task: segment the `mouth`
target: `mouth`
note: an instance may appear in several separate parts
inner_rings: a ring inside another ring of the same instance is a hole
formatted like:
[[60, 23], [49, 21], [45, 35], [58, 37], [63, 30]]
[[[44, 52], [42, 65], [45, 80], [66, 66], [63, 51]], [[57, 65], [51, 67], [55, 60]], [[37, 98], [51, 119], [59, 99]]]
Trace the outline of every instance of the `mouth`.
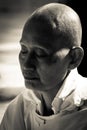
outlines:
[[38, 75], [29, 73], [23, 73], [25, 80], [31, 80], [29, 81], [38, 80], [40, 79]]
[[25, 80], [39, 80], [39, 78], [33, 77], [29, 77], [31, 76], [27, 77], [24, 76]]

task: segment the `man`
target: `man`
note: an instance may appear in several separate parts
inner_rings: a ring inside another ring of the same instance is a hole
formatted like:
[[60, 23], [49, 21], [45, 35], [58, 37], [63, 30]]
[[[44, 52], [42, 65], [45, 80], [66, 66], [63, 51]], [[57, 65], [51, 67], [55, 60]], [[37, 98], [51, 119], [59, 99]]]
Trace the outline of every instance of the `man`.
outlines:
[[78, 15], [69, 7], [65, 5], [56, 3], [51, 3], [46, 5], [45, 5], [35, 11], [29, 18], [25, 24], [20, 42], [21, 46], [21, 51], [19, 55], [19, 59], [22, 72], [25, 81], [25, 85], [27, 89], [13, 100], [8, 107], [2, 121], [0, 130], [16, 130], [14, 129], [21, 130], [59, 130], [87, 130], [87, 106], [86, 101], [87, 97], [86, 90], [87, 83], [87, 79], [78, 74], [77, 69], [81, 62], [84, 54], [84, 52], [81, 46], [82, 33], [82, 29], [80, 20]]

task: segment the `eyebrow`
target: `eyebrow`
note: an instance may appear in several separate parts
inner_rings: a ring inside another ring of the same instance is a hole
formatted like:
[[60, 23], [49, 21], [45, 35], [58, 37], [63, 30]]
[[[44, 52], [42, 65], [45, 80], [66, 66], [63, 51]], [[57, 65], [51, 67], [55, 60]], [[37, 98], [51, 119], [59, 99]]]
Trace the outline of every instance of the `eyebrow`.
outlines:
[[[38, 45], [35, 46], [34, 44], [34, 48], [40, 49], [49, 55], [52, 54], [52, 53], [53, 52], [48, 49], [42, 46], [42, 47]], [[20, 45], [25, 45], [23, 44], [28, 42], [24, 41], [20, 40], [20, 42], [19, 40]]]
[[39, 46], [36, 46], [34, 47], [43, 51], [47, 54], [50, 55], [50, 54], [52, 52], [47, 49], [38, 45]]

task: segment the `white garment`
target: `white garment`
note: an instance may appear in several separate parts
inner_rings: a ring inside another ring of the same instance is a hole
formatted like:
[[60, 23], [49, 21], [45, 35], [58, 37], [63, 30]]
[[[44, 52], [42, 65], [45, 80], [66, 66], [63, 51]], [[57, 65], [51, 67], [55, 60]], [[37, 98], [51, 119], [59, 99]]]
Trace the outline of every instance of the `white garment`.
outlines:
[[[0, 130], [87, 130], [87, 103], [82, 104], [81, 101], [81, 97], [83, 101], [83, 99], [87, 99], [86, 96], [87, 90], [86, 85], [87, 87], [87, 79], [83, 77], [78, 74], [77, 70], [72, 70], [68, 76], [66, 78], [63, 84], [54, 99], [52, 103], [52, 109], [54, 110], [54, 114], [49, 116], [42, 116], [43, 110], [43, 106], [41, 97], [36, 96], [32, 90], [27, 90], [18, 96], [11, 102], [6, 111], [1, 124], [0, 126]], [[78, 103], [78, 99], [80, 99], [79, 101]]]
[[[27, 118], [28, 120], [28, 113], [26, 113], [27, 110], [26, 109], [30, 108], [30, 103], [28, 102], [33, 102], [32, 106], [31, 104], [31, 110], [33, 110], [29, 113], [32, 113], [30, 117], [32, 121], [31, 124], [32, 130], [52, 130], [50, 129], [54, 130], [53, 129], [55, 125], [55, 130], [68, 130], [68, 129], [66, 126], [66, 128], [62, 127], [61, 121], [62, 122], [64, 122], [65, 119], [69, 121], [70, 120], [73, 118], [72, 116], [68, 117], [66, 116], [63, 121], [63, 118], [61, 117], [61, 113], [71, 113], [77, 111], [77, 107], [82, 105], [81, 100], [82, 96], [84, 96], [84, 91], [79, 92], [81, 91], [79, 90], [85, 87], [83, 86], [87, 86], [87, 79], [85, 79], [81, 76], [78, 74], [77, 69], [76, 69], [71, 72], [70, 73], [65, 80], [63, 84], [54, 99], [52, 103], [52, 108], [54, 112], [54, 115], [48, 116], [42, 116], [37, 114], [36, 111], [37, 109], [41, 115], [43, 111], [43, 107], [40, 99], [37, 98], [34, 94], [32, 90], [29, 91], [31, 92], [28, 92], [32, 94], [25, 93], [24, 98], [25, 99], [27, 99], [24, 101], [26, 105], [27, 104], [29, 103], [29, 107], [28, 105], [27, 108], [25, 104], [25, 119], [26, 128], [29, 128]], [[69, 130], [73, 130], [75, 128], [73, 127], [72, 126], [73, 122], [70, 127]], [[30, 98], [27, 96], [32, 95]], [[78, 130], [82, 130], [80, 127]], [[75, 122], [78, 123], [78, 120]], [[86, 96], [86, 92], [85, 90], [85, 94]], [[87, 96], [86, 98], [83, 99], [87, 99]], [[78, 100], [79, 98], [79, 102]], [[59, 127], [58, 125], [59, 123]]]

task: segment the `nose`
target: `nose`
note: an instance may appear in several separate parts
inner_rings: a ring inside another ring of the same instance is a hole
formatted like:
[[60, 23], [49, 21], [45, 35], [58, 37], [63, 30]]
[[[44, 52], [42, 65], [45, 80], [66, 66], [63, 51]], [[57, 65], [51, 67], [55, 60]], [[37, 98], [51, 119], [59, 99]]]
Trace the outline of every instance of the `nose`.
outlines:
[[36, 60], [34, 52], [30, 52], [27, 56], [24, 63], [24, 70], [29, 70], [34, 71], [36, 68]]

